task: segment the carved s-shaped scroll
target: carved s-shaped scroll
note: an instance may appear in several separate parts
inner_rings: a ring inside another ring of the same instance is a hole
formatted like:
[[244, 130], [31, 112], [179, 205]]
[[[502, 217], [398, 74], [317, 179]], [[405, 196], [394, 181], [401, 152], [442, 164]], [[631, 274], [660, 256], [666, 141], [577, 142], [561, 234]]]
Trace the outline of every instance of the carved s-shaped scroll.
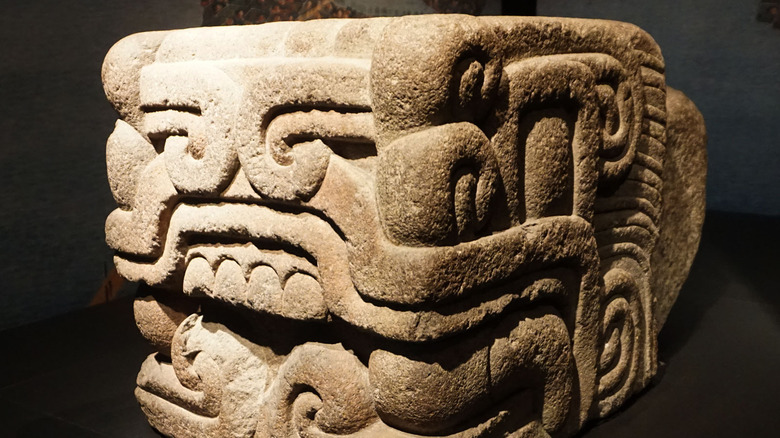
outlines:
[[373, 116], [367, 112], [353, 112], [324, 111], [314, 109], [307, 111], [297, 111], [278, 115], [270, 121], [265, 133], [265, 142], [259, 147], [244, 145], [239, 152], [243, 168], [254, 189], [262, 195], [270, 198], [288, 201], [308, 198], [316, 192], [326, 173], [330, 157], [333, 152], [326, 142], [331, 141], [352, 141], [373, 143], [374, 137]]
[[162, 147], [168, 173], [173, 184], [180, 193], [216, 194], [227, 186], [238, 168], [235, 140], [233, 134], [241, 87], [224, 72], [217, 68], [201, 62], [189, 62], [176, 64], [153, 64], [143, 68], [141, 75], [141, 104], [144, 111], [144, 131], [152, 141], [165, 142]]

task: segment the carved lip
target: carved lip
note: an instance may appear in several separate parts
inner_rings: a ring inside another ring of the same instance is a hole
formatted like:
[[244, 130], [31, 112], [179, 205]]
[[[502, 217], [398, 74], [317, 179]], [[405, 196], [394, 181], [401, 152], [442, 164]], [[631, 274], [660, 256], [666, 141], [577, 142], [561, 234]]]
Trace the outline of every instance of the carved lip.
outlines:
[[[114, 260], [119, 273], [130, 280], [207, 295], [236, 305], [296, 320], [321, 320], [332, 314], [355, 326], [387, 338], [404, 341], [423, 342], [442, 338], [473, 329], [505, 312], [509, 308], [524, 308], [539, 300], [557, 300], [570, 289], [557, 287], [543, 278], [531, 275], [529, 285], [506, 284], [507, 289], [493, 282], [492, 293], [467, 295], [462, 298], [430, 307], [404, 308], [368, 299], [357, 292], [354, 274], [366, 263], [388, 267], [395, 273], [399, 268], [394, 262], [403, 263], [411, 269], [434, 273], [452, 257], [483, 256], [509, 244], [525, 249], [529, 242], [538, 246], [545, 242], [544, 233], [536, 232], [530, 241], [525, 229], [512, 229], [480, 246], [470, 243], [464, 252], [454, 248], [414, 248], [411, 253], [404, 248], [389, 253], [361, 250], [359, 260], [352, 260], [343, 236], [327, 221], [318, 215], [307, 211], [282, 211], [271, 206], [251, 203], [223, 202], [198, 204], [180, 203], [172, 211], [162, 254], [154, 262], [143, 262], [118, 253]], [[297, 254], [279, 254], [285, 262], [263, 262], [253, 256], [241, 263], [239, 251], [252, 252], [258, 244], [266, 247], [264, 257], [269, 257], [280, 248], [288, 253], [294, 248]], [[428, 285], [427, 278], [406, 278], [417, 287], [436, 291]], [[545, 268], [541, 265], [523, 274], [532, 274]], [[569, 234], [564, 233], [555, 237], [565, 243]], [[533, 259], [512, 260], [522, 265]], [[293, 266], [299, 268], [286, 271], [279, 266]], [[368, 272], [391, 274], [371, 268]], [[556, 259], [572, 256], [562, 252]], [[404, 287], [390, 281], [389, 286]], [[437, 263], [423, 263], [426, 259]]]
[[[220, 422], [225, 422], [221, 404], [224, 400], [222, 391], [213, 392], [188, 389], [182, 385], [177, 376], [171, 363], [162, 360], [155, 354], [151, 354], [143, 363], [136, 382], [135, 395], [154, 427], [162, 431], [172, 416], [182, 422], [185, 429], [203, 431], [213, 431], [220, 427]], [[458, 424], [466, 428], [456, 434], [478, 438], [488, 436], [497, 428], [516, 426], [518, 431], [541, 427], [539, 422], [534, 421], [535, 412], [532, 408], [534, 394], [532, 390], [524, 388], [515, 392], [486, 411], [475, 415], [476, 422], [467, 422]], [[295, 354], [291, 354], [283, 357], [264, 382], [265, 390], [258, 394], [256, 400], [264, 400], [261, 405], [261, 410], [270, 410], [278, 415], [283, 415], [283, 412], [274, 410], [284, 406], [284, 399], [279, 399], [275, 390], [284, 385], [288, 376], [278, 373]], [[394, 428], [380, 420], [372, 422], [358, 433], [362, 436], [382, 436], [403, 438], [412, 436], [407, 433]], [[253, 428], [264, 425], [243, 421], [241, 424]], [[287, 369], [296, 369], [295, 364]]]

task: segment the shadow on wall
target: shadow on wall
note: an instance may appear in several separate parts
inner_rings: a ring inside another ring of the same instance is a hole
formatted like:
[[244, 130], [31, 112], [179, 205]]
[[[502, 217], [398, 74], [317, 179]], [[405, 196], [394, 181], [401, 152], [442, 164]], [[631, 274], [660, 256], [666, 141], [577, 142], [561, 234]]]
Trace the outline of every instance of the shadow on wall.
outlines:
[[547, 0], [539, 2], [538, 15], [612, 19], [634, 23], [649, 32], [659, 44], [666, 60], [668, 85], [684, 91], [696, 104], [704, 116], [707, 125], [709, 141], [708, 209], [771, 215], [780, 215], [780, 197], [777, 189], [780, 185], [780, 156], [778, 122], [780, 118], [780, 31], [756, 20], [758, 0], [691, 0], [683, 2], [672, 0], [641, 1], [637, 0]]
[[267, 22], [305, 20], [328, 18], [354, 18], [378, 16], [392, 16], [434, 13], [458, 13], [476, 15], [534, 15], [536, 0], [407, 0], [403, 1], [393, 0], [200, 0], [203, 10], [203, 26], [258, 24]]

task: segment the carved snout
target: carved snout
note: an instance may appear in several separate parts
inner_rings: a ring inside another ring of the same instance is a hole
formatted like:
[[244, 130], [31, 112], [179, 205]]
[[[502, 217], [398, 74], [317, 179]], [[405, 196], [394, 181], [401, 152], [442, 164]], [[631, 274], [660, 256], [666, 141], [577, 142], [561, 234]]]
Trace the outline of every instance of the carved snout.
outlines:
[[452, 244], [460, 240], [470, 240], [484, 229], [488, 221], [492, 201], [496, 192], [497, 168], [488, 139], [480, 129], [471, 123], [463, 122], [430, 128], [402, 137], [387, 147], [380, 156], [380, 162], [377, 174], [377, 195], [380, 214], [386, 230], [392, 240], [405, 244], [416, 245]]

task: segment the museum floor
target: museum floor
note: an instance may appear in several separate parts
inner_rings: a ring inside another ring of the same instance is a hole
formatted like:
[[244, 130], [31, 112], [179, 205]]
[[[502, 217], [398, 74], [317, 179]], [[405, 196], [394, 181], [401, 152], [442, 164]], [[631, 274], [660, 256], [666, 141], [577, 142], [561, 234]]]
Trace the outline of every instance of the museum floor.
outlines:
[[[659, 339], [661, 356], [666, 365], [662, 380], [615, 417], [587, 429], [580, 437], [674, 437], [780, 437], [780, 290], [773, 276], [779, 270], [780, 218], [710, 212], [708, 216], [698, 258]], [[134, 379], [142, 360], [150, 351], [134, 327], [130, 300], [124, 299], [0, 333], [0, 437], [156, 437], [133, 398]]]

